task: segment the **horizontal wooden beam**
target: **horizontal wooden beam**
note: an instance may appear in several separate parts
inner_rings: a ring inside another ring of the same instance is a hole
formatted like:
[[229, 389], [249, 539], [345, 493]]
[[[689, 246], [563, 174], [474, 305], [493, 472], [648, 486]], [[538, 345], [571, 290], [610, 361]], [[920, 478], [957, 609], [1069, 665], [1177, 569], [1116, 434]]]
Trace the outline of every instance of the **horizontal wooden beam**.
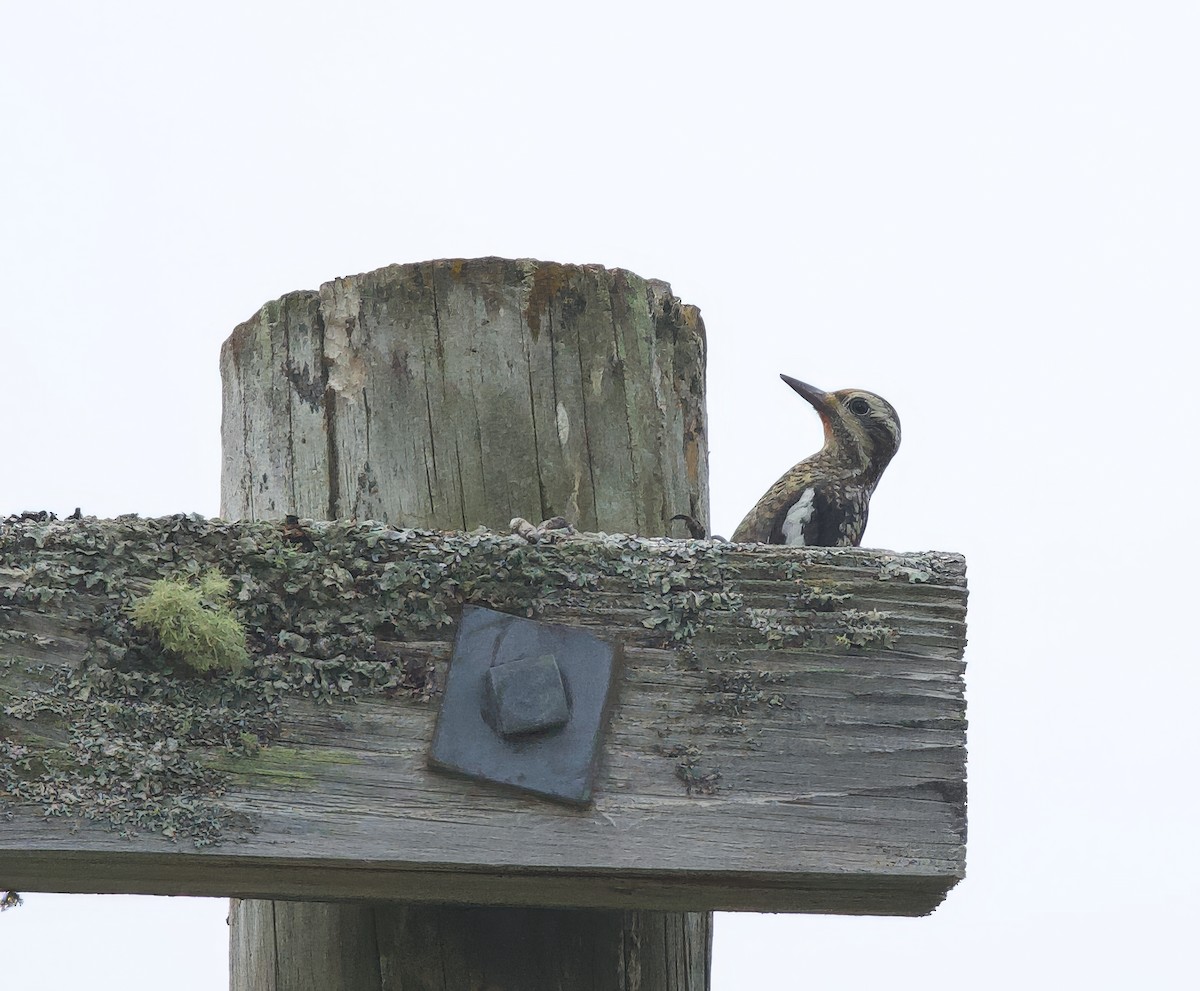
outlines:
[[[965, 563], [955, 554], [771, 547], [598, 535], [534, 544], [514, 535], [398, 530], [376, 523], [231, 523], [181, 517], [3, 524], [0, 534], [0, 887], [20, 889], [692, 910], [719, 909], [918, 915], [932, 910], [963, 873], [965, 841]], [[625, 665], [592, 806], [577, 809], [430, 770], [428, 750], [459, 614], [467, 602], [587, 630], [624, 646]], [[130, 605], [161, 577], [199, 575], [212, 566], [229, 578], [231, 604], [247, 631], [250, 665], [240, 672], [193, 674], [131, 620]]]

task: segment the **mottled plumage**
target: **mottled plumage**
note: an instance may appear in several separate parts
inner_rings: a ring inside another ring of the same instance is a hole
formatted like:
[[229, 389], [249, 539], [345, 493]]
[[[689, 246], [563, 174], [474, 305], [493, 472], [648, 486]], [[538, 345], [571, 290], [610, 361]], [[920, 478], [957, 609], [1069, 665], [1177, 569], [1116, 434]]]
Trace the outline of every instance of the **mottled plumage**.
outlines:
[[858, 546], [866, 526], [870, 497], [900, 444], [900, 423], [894, 408], [878, 395], [854, 388], [827, 393], [783, 374], [781, 378], [815, 408], [824, 425], [825, 441], [821, 450], [792, 467], [762, 497], [733, 533], [732, 541], [787, 544], [797, 546]]

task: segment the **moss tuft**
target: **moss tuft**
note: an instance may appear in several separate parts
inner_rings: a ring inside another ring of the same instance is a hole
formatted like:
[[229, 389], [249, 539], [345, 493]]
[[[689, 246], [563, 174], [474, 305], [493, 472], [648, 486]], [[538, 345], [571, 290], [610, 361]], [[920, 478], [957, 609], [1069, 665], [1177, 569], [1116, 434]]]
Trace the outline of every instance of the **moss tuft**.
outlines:
[[205, 571], [196, 581], [178, 577], [165, 578], [151, 584], [148, 594], [134, 602], [130, 611], [135, 625], [156, 635], [163, 648], [194, 671], [202, 673], [214, 670], [241, 672], [248, 664], [244, 629], [227, 604], [232, 584], [216, 568]]

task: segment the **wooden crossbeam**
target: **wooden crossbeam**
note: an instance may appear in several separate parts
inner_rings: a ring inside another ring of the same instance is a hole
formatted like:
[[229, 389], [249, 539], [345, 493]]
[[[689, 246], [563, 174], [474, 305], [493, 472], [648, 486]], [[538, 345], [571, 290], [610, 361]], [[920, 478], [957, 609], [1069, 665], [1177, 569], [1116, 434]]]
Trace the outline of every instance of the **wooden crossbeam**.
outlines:
[[[965, 562], [954, 554], [770, 547], [587, 534], [547, 544], [499, 533], [398, 530], [379, 523], [233, 523], [178, 516], [154, 520], [15, 521], [0, 526], [0, 887], [31, 891], [128, 892], [306, 899], [390, 899], [467, 904], [924, 914], [963, 876], [965, 841]], [[581, 810], [437, 772], [426, 761], [460, 609], [469, 603], [576, 627], [624, 646], [625, 664], [592, 805]], [[214, 567], [230, 580], [229, 604], [247, 632], [249, 663], [240, 671], [194, 673], [131, 617], [130, 608], [159, 578], [199, 576]]]

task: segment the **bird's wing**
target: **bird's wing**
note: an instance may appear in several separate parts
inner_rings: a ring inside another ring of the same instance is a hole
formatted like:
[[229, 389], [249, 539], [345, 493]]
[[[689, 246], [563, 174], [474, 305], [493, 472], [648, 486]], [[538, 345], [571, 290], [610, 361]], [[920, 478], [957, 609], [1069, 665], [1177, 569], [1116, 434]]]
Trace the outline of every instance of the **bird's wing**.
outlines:
[[817, 486], [811, 485], [802, 490], [798, 496], [777, 513], [770, 542], [796, 546], [812, 546], [811, 535], [817, 522]]
[[851, 507], [838, 487], [818, 482], [799, 489], [796, 495], [780, 501], [766, 519], [760, 519], [760, 535], [744, 538], [769, 543], [785, 543], [793, 547], [834, 547], [851, 546], [856, 543], [866, 521], [865, 507]]
[[[735, 531], [732, 538], [733, 542], [753, 542], [802, 546], [822, 546], [821, 542], [830, 528], [829, 515], [834, 506], [834, 500], [828, 486], [820, 484], [798, 485], [790, 473], [779, 480], [758, 502]], [[832, 523], [832, 530], [836, 535], [836, 523]]]
[[752, 542], [815, 547], [850, 546], [857, 544], [866, 520], [867, 492], [860, 499], [855, 495], [862, 492], [830, 478], [825, 466], [812, 459], [806, 459], [787, 472], [763, 495], [734, 532], [732, 540], [736, 542]]
[[769, 542], [797, 546], [836, 546], [844, 537], [840, 526], [845, 517], [845, 508], [833, 486], [817, 482], [800, 490], [796, 497], [787, 501], [775, 514]]

